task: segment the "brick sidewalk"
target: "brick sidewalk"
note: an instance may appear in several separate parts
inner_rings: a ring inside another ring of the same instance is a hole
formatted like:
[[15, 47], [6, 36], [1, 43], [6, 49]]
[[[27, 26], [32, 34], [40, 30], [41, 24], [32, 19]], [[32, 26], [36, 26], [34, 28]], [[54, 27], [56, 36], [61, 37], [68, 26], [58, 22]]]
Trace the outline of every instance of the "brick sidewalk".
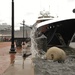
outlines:
[[6, 71], [10, 64], [10, 58], [9, 54], [10, 46], [6, 47], [3, 48], [1, 45], [0, 52], [0, 75], [1, 75]]
[[15, 61], [14, 66], [10, 65], [10, 67], [1, 75], [34, 75], [34, 68], [31, 58], [31, 56], [28, 57], [24, 62], [24, 69], [23, 66], [23, 60], [21, 55], [17, 54], [16, 53], [16, 57]]
[[25, 65], [24, 70], [22, 66], [23, 62], [22, 55], [18, 53], [16, 53], [16, 56], [14, 66], [10, 65], [10, 57], [9, 52], [11, 45], [10, 47], [10, 43], [5, 43], [3, 44], [2, 42], [2, 45], [0, 41], [0, 75], [13, 75], [11, 74], [16, 75], [34, 75], [34, 67], [32, 61], [31, 56], [26, 59], [24, 63], [24, 67]]
[[0, 42], [0, 48], [3, 48], [11, 45], [11, 42]]

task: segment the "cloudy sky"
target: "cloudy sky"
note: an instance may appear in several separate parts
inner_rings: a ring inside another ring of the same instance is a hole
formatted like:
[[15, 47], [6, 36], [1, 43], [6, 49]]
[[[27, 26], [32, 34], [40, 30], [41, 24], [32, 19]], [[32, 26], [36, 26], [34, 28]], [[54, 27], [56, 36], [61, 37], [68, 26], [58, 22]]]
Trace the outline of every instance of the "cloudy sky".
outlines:
[[[26, 22], [26, 24], [30, 25], [34, 23], [36, 20], [41, 10], [42, 11], [43, 10], [50, 11], [50, 14], [56, 17], [57, 16], [62, 17], [60, 18], [65, 17], [75, 17], [75, 15], [72, 11], [75, 7], [75, 0], [14, 0], [15, 6], [15, 29], [16, 29], [20, 28], [18, 27], [22, 25], [19, 24], [23, 21], [23, 18]], [[11, 4], [12, 0], [0, 0], [0, 24], [3, 23], [7, 23], [11, 25]]]

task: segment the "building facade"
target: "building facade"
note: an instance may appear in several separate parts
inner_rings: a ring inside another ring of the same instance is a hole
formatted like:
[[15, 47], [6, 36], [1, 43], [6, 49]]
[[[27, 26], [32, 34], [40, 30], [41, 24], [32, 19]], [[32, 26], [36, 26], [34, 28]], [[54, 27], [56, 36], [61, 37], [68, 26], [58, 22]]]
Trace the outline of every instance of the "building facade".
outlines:
[[[11, 37], [11, 25], [6, 25], [8, 24], [4, 23], [0, 25], [0, 41], [10, 41]], [[23, 25], [22, 27], [21, 25], [20, 30], [14, 30], [14, 38], [23, 38]], [[29, 38], [30, 36], [31, 28], [25, 25], [24, 26], [24, 38]]]
[[6, 23], [2, 23], [1, 25], [0, 23], [0, 41], [9, 41], [11, 37], [11, 26]]

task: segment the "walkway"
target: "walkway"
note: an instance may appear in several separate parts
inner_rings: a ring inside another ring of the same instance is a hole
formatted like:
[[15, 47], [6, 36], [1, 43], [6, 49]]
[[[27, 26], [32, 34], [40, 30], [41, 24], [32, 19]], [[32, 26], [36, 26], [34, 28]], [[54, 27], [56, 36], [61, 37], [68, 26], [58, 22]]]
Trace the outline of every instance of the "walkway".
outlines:
[[8, 46], [2, 47], [0, 42], [0, 47], [1, 45], [0, 50], [0, 75], [34, 75], [34, 69], [33, 64], [31, 58], [31, 56], [28, 57], [24, 62], [24, 67], [23, 69], [23, 64], [22, 55], [18, 53], [16, 53], [15, 63], [13, 67], [10, 63], [10, 58], [9, 54], [10, 46], [6, 47]]
[[23, 67], [23, 63], [22, 56], [18, 54], [16, 54], [16, 58], [14, 66], [10, 65], [9, 67], [3, 75], [34, 75], [34, 71], [32, 62], [31, 57], [28, 57], [24, 62], [24, 69]]
[[10, 59], [9, 56], [10, 58], [9, 53], [9, 49], [10, 51], [9, 47], [5, 47], [3, 48], [4, 47], [0, 48], [0, 75], [2, 75], [6, 70], [8, 68], [10, 64]]

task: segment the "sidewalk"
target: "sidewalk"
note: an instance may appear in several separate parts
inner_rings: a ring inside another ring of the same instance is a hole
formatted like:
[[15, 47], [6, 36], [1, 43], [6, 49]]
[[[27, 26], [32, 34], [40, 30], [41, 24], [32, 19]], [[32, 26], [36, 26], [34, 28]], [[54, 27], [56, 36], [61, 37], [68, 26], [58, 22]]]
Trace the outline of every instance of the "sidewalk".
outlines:
[[15, 61], [14, 66], [10, 65], [8, 69], [7, 69], [5, 73], [2, 74], [5, 75], [34, 75], [34, 69], [33, 64], [31, 58], [31, 56], [28, 57], [24, 62], [24, 70], [23, 67], [23, 63], [22, 56], [18, 54], [16, 54], [16, 58]]
[[31, 56], [28, 57], [24, 62], [24, 70], [23, 67], [23, 62], [22, 55], [18, 53], [16, 53], [16, 56], [14, 65], [13, 67], [10, 63], [10, 55], [9, 54], [10, 46], [6, 47], [1, 47], [0, 50], [0, 75], [34, 75], [34, 68], [31, 58]]
[[10, 60], [9, 56], [10, 58], [9, 53], [10, 47], [3, 47], [5, 48], [0, 48], [0, 75], [2, 75], [6, 70], [9, 66], [10, 64]]

